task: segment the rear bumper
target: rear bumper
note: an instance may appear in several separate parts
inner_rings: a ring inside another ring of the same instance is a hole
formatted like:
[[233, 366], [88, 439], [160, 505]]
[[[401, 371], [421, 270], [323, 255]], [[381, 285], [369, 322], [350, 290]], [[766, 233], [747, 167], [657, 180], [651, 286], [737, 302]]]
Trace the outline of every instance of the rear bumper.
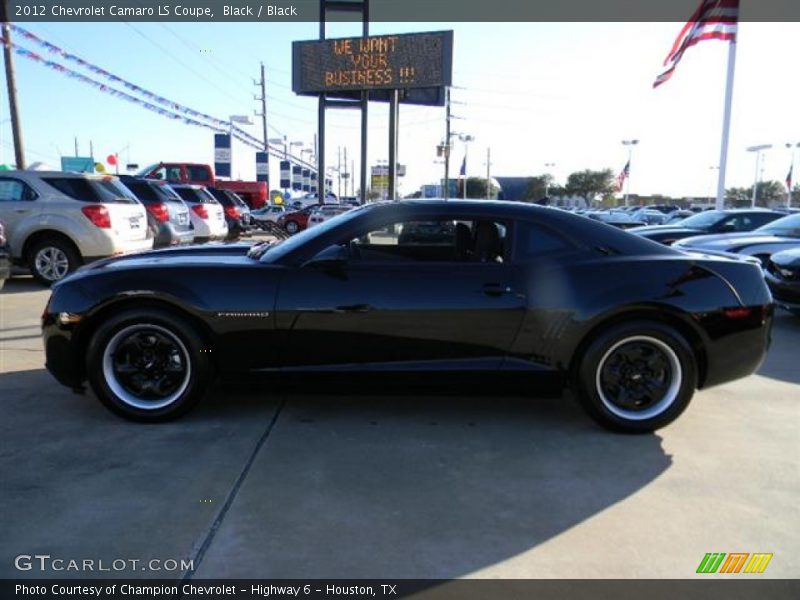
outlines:
[[747, 317], [732, 319], [719, 314], [709, 315], [703, 318], [703, 328], [708, 337], [705, 355], [706, 376], [700, 387], [706, 388], [749, 376], [758, 370], [765, 359], [771, 340], [774, 306], [768, 305], [751, 307], [751, 312]]

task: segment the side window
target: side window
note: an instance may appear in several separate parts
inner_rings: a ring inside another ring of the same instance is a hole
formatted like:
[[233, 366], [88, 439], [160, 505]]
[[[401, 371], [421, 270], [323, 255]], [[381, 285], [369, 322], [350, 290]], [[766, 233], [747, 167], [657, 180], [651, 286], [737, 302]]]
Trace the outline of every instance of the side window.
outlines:
[[766, 212], [761, 214], [752, 215], [752, 222], [754, 223], [755, 227], [759, 227], [763, 225], [767, 224], [775, 220], [775, 215], [771, 213]]
[[67, 177], [49, 177], [43, 179], [46, 183], [72, 199], [87, 202], [102, 202], [102, 199], [94, 188], [90, 184], [88, 180], [78, 177], [67, 178]]
[[380, 228], [367, 231], [355, 238], [349, 245], [354, 259], [369, 261], [474, 262], [502, 263], [507, 255], [506, 228], [504, 223], [487, 219], [483, 220], [433, 220], [429, 221], [411, 220], [392, 223]]
[[573, 249], [574, 245], [561, 235], [547, 227], [531, 222], [519, 222], [517, 230], [516, 258], [520, 260], [531, 259]]
[[188, 177], [190, 181], [210, 181], [212, 178], [209, 172], [207, 167], [203, 166], [187, 166], [187, 171]]
[[164, 172], [164, 180], [171, 182], [181, 182], [181, 170], [180, 166], [168, 166], [163, 168], [159, 172]]
[[23, 182], [12, 179], [0, 179], [0, 202], [18, 202], [26, 199], [26, 189], [30, 189]]

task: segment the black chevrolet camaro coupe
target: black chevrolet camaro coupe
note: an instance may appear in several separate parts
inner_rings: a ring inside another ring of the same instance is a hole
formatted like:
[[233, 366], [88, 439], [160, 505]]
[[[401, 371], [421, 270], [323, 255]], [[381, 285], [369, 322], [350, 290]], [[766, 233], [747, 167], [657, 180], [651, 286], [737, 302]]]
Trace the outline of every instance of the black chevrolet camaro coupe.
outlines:
[[113, 411], [132, 420], [155, 421], [178, 417], [197, 403], [215, 375], [281, 371], [382, 371], [493, 372], [508, 370], [529, 372], [531, 396], [537, 393], [536, 376], [546, 376], [570, 387], [591, 416], [608, 428], [632, 432], [650, 431], [671, 422], [686, 408], [695, 390], [749, 375], [760, 366], [767, 349], [772, 319], [771, 298], [758, 265], [707, 256], [691, 256], [598, 222], [555, 209], [505, 202], [424, 200], [370, 205], [342, 214], [280, 243], [186, 247], [109, 259], [88, 265], [55, 286], [42, 319], [48, 370], [62, 383], [79, 390], [87, 379], [98, 398]]

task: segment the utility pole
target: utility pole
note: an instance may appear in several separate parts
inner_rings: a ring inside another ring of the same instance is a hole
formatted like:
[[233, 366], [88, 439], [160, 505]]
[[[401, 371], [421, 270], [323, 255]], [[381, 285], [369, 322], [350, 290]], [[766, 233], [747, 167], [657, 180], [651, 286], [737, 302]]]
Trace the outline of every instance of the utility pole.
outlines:
[[79, 155], [78, 139], [75, 135], [74, 140], [74, 156], [76, 157], [80, 156]]
[[261, 95], [260, 97], [256, 96], [255, 100], [260, 101], [262, 109], [260, 113], [256, 113], [256, 116], [260, 116], [262, 120], [263, 138], [263, 148], [264, 152], [268, 152], [268, 140], [267, 117], [267, 110], [265, 88], [265, 70], [263, 62], [260, 65], [260, 82], [254, 82], [255, 85], [260, 85]]
[[[2, 36], [5, 41], [4, 48], [4, 55], [9, 107], [14, 145], [16, 168], [21, 170], [26, 168], [24, 153], [24, 148], [18, 107], [14, 67], [12, 51], [10, 26], [8, 22], [3, 22], [2, 27]], [[8, 6], [4, 1], [3, 7], [7, 12]]]
[[337, 146], [338, 162], [337, 166], [338, 186], [338, 196], [341, 200], [342, 192], [342, 150], [341, 146]]
[[444, 160], [445, 165], [443, 198], [447, 200], [449, 196], [449, 174], [450, 152], [451, 124], [451, 113], [450, 88], [446, 87], [446, 134], [444, 148], [445, 155]]

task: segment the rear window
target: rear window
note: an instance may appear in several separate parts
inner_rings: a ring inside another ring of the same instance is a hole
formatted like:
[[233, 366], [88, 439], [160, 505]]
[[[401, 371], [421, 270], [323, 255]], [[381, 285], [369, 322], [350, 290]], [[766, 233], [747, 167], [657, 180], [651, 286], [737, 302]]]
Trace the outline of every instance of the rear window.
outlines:
[[59, 191], [72, 198], [79, 201], [93, 203], [136, 203], [137, 199], [129, 190], [111, 180], [104, 180], [88, 179], [77, 177], [71, 178], [63, 177], [47, 177], [42, 180]]
[[232, 200], [225, 191], [216, 188], [212, 189], [210, 187], [207, 191], [219, 202], [225, 206], [229, 206], [233, 204]]
[[208, 204], [217, 203], [213, 196], [211, 196], [209, 192], [201, 189], [189, 188], [174, 188], [180, 197], [185, 201], [193, 203], [201, 203]]
[[124, 185], [135, 194], [140, 201], [146, 204], [150, 204], [162, 202], [163, 200], [149, 184], [142, 182], [125, 182]]

